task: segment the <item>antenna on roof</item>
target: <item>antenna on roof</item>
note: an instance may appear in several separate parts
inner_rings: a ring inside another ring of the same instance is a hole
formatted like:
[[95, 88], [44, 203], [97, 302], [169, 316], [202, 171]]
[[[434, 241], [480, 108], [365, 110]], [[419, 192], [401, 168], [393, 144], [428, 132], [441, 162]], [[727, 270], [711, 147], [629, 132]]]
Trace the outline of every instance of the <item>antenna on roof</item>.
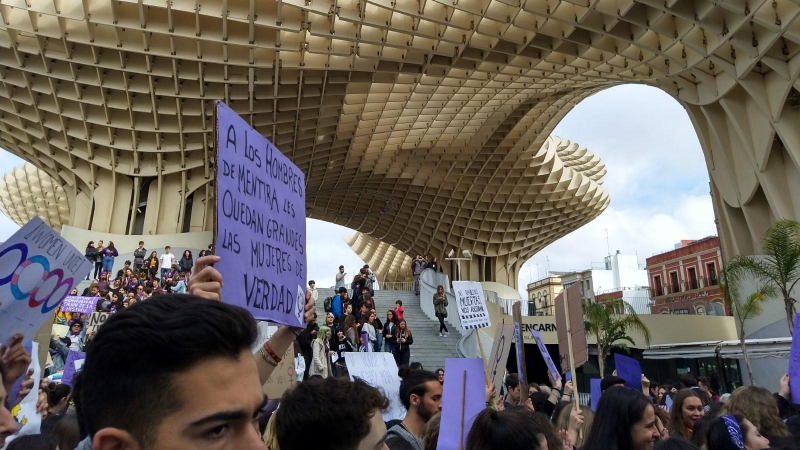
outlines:
[[607, 255], [611, 256], [610, 250], [609, 237], [609, 233], [608, 228], [605, 228], [600, 231], [605, 231], [607, 244]]

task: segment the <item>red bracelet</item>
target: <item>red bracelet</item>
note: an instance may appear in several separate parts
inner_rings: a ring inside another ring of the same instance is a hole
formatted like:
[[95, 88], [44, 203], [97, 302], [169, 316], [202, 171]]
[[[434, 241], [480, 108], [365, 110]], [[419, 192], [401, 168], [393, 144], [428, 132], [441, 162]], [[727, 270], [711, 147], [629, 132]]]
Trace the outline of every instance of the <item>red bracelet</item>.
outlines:
[[263, 347], [269, 355], [273, 358], [276, 363], [280, 363], [282, 359], [275, 353], [271, 347], [268, 343], [265, 343]]

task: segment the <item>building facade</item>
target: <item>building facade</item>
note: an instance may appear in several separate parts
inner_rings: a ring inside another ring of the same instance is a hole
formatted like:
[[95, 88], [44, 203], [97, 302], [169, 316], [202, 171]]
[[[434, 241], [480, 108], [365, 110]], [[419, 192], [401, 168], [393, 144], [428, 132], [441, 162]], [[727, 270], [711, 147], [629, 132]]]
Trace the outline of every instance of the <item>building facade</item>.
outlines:
[[614, 298], [623, 299], [632, 306], [638, 314], [649, 314], [648, 281], [647, 272], [639, 267], [636, 255], [625, 255], [618, 251], [614, 254], [606, 256], [604, 262], [593, 265], [590, 269], [574, 272], [553, 272], [560, 276], [563, 288], [566, 289], [575, 283], [579, 283], [582, 298], [593, 301]]
[[722, 258], [719, 237], [713, 236], [694, 241], [685, 240], [676, 245], [676, 249], [649, 257], [646, 261], [647, 270], [651, 285], [650, 296], [653, 302], [652, 313], [659, 314], [727, 315], [728, 311], [725, 307], [723, 291], [719, 284], [718, 274], [722, 267]]
[[562, 283], [561, 278], [552, 276], [527, 284], [528, 302], [528, 315], [538, 315], [555, 316], [555, 311], [554, 300], [564, 289]]

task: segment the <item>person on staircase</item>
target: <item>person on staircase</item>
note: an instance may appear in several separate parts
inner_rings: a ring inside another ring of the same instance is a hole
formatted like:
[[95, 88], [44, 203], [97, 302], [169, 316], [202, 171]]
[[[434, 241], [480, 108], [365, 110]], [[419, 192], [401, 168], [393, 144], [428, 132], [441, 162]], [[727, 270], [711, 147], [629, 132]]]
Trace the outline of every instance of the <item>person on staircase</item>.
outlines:
[[371, 324], [375, 327], [376, 333], [376, 341], [375, 352], [382, 352], [383, 350], [384, 335], [383, 332], [383, 324], [378, 317], [376, 309], [372, 308], [371, 312], [375, 317], [374, 323]]
[[331, 357], [335, 352], [331, 351], [328, 341], [329, 340], [330, 328], [324, 324], [319, 330], [316, 337], [312, 342], [312, 361], [308, 372], [308, 376], [312, 376], [317, 375], [326, 378], [333, 375], [330, 366]]
[[413, 337], [405, 319], [399, 321], [398, 325], [394, 332], [395, 342], [396, 340], [396, 346], [394, 354], [395, 360], [398, 366], [405, 364], [408, 365], [410, 361], [410, 347], [413, 343]]
[[[362, 326], [361, 332], [367, 334], [367, 341], [363, 343], [367, 348], [366, 352], [374, 352], [379, 351], [377, 348], [377, 337], [381, 334], [377, 325], [377, 318], [374, 310], [370, 310], [365, 313], [364, 322]], [[362, 309], [366, 307], [366, 305], [362, 305]]]
[[393, 354], [394, 350], [395, 342], [394, 331], [397, 325], [396, 321], [396, 317], [393, 310], [389, 310], [387, 313], [386, 322], [383, 326], [383, 335], [385, 338], [385, 351]]
[[333, 297], [332, 301], [331, 310], [335, 319], [339, 319], [343, 316], [344, 310], [344, 305], [348, 299], [348, 295], [346, 287], [340, 287], [337, 294]]
[[449, 331], [443, 320], [447, 317], [447, 312], [448, 302], [446, 294], [442, 285], [438, 285], [436, 293], [433, 296], [433, 303], [436, 317], [438, 318], [440, 324], [439, 331], [439, 336], [443, 337], [443, 331], [445, 336], [449, 336]]

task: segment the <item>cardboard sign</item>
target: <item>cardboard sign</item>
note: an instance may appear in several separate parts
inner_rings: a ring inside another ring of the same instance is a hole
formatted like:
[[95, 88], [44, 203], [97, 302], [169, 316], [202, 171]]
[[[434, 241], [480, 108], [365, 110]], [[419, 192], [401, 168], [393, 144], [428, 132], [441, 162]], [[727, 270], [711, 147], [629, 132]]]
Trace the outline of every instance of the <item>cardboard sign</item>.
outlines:
[[272, 373], [267, 381], [262, 387], [262, 391], [270, 399], [280, 399], [285, 392], [296, 385], [296, 374], [293, 353], [293, 346], [290, 345], [283, 356], [281, 361]]
[[514, 323], [515, 341], [515, 345], [517, 361], [517, 371], [520, 384], [520, 388], [522, 392], [528, 392], [527, 375], [524, 347], [524, 340], [522, 335], [521, 312], [521, 302], [515, 302], [512, 308], [512, 312]]
[[642, 371], [639, 363], [636, 359], [619, 354], [614, 354], [615, 365], [618, 376], [624, 380], [626, 386], [638, 391], [642, 391], [642, 382], [641, 384]]
[[467, 281], [453, 281], [453, 289], [455, 294], [458, 307], [459, 318], [463, 329], [474, 329], [491, 326], [489, 314], [486, 305], [482, 286], [479, 282]]
[[509, 324], [498, 324], [493, 343], [492, 348], [488, 362], [488, 376], [499, 393], [503, 384], [506, 365], [510, 350], [510, 346], [512, 342], [514, 330], [514, 326]]
[[217, 101], [215, 111], [215, 139], [217, 151], [217, 209], [215, 228], [216, 254], [223, 258], [217, 268], [226, 281], [222, 289], [222, 301], [244, 307], [258, 320], [266, 320], [297, 327], [304, 326], [304, 305], [296, 295], [298, 288], [306, 285], [306, 239], [305, 174], [266, 139], [223, 103]]
[[572, 337], [572, 344], [574, 353], [575, 369], [579, 368], [588, 361], [588, 347], [586, 341], [585, 331], [583, 319], [582, 301], [580, 295], [580, 288], [578, 284], [574, 284], [557, 296], [554, 303], [556, 312], [556, 329], [558, 338], [562, 372], [566, 372], [570, 370], [569, 357], [569, 349], [567, 335], [567, 329], [565, 309], [565, 298], [569, 300], [570, 320], [570, 326]]
[[79, 251], [61, 237], [38, 217], [34, 217], [24, 226], [0, 246], [0, 343], [6, 344], [12, 335], [19, 332], [23, 333], [26, 340], [30, 340], [36, 332], [71, 291], [86, 276], [92, 265], [84, 256], [83, 251]]
[[794, 319], [794, 328], [789, 358], [788, 374], [790, 378], [791, 400], [793, 404], [800, 404], [800, 337], [797, 336], [800, 334], [800, 313], [797, 313]]
[[[547, 349], [543, 339], [540, 333], [536, 329], [531, 328], [531, 333], [544, 360], [546, 364], [551, 377], [555, 382], [561, 378], [558, 368], [552, 358]], [[572, 373], [568, 371], [566, 376], [570, 377]], [[572, 378], [568, 378], [567, 382], [568, 381]]]
[[591, 406], [592, 411], [596, 411], [598, 403], [599, 403], [602, 392], [601, 385], [601, 378], [591, 378], [590, 381]]
[[70, 351], [65, 362], [61, 383], [71, 385], [74, 375], [81, 370], [86, 356], [85, 352]]
[[92, 314], [95, 310], [99, 297], [68, 296], [62, 302], [60, 310], [63, 312], [77, 312], [85, 314]]
[[397, 372], [397, 366], [393, 356], [386, 352], [378, 352], [366, 353], [352, 352], [346, 354], [347, 366], [351, 381], [360, 378], [368, 384], [383, 391], [384, 395], [390, 400], [390, 406], [383, 414], [383, 421], [396, 419], [402, 420], [405, 416], [406, 412], [400, 401], [399, 394], [400, 382]]
[[93, 332], [97, 332], [98, 328], [105, 323], [108, 318], [110, 314], [103, 312], [94, 312], [90, 317], [88, 322], [86, 326], [86, 333], [87, 335]]
[[251, 348], [252, 353], [256, 354], [278, 329], [278, 327], [272, 325], [268, 322], [262, 321], [258, 321], [257, 326], [258, 334], [256, 339]]
[[443, 392], [440, 431], [436, 448], [443, 449], [461, 449], [466, 447], [466, 438], [477, 415], [485, 409], [485, 378], [483, 362], [480, 358], [446, 358], [445, 363], [445, 372], [447, 376]]
[[671, 412], [673, 403], [673, 398], [670, 396], [666, 396], [665, 402], [666, 410], [667, 412]]

